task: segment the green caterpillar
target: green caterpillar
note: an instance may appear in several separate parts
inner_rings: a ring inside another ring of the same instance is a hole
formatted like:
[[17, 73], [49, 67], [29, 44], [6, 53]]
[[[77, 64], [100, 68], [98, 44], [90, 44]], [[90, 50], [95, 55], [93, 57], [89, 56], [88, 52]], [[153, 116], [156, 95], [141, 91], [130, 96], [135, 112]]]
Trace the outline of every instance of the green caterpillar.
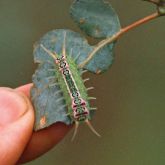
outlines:
[[[60, 109], [67, 108], [67, 112], [66, 113], [69, 118], [70, 118], [71, 122], [75, 122], [75, 129], [72, 140], [73, 140], [76, 134], [77, 134], [77, 130], [79, 125], [79, 123], [85, 122], [94, 133], [98, 136], [100, 136], [95, 130], [92, 126], [89, 120], [91, 119], [91, 111], [95, 110], [97, 108], [91, 108], [89, 102], [90, 99], [96, 99], [92, 97], [88, 97], [87, 91], [91, 89], [93, 89], [93, 87], [87, 88], [85, 87], [84, 82], [88, 80], [88, 79], [83, 80], [81, 76], [85, 71], [84, 71], [77, 66], [76, 61], [79, 57], [80, 55], [79, 53], [75, 59], [73, 59], [71, 55], [67, 55], [66, 48], [65, 43], [66, 45], [66, 33], [65, 31], [63, 35], [64, 40], [62, 46], [61, 54], [57, 54], [55, 51], [53, 52], [50, 51], [42, 44], [37, 45], [46, 53], [47, 57], [48, 55], [51, 59], [51, 64], [54, 64], [54, 68], [49, 69], [48, 71], [56, 74], [53, 78], [53, 76], [48, 77], [49, 80], [54, 79], [53, 83], [49, 82], [47, 86], [45, 88], [41, 88], [39, 93], [38, 89], [36, 89], [37, 83], [35, 80], [35, 76], [39, 73], [35, 73], [34, 79], [34, 85], [35, 85], [32, 90], [33, 94], [33, 99], [35, 101], [41, 92], [46, 88], [58, 87], [59, 88], [58, 92], [55, 92], [55, 95], [61, 93], [61, 96], [55, 102], [55, 104], [62, 102]], [[36, 126], [36, 130], [39, 129], [43, 128], [47, 126], [47, 122], [49, 116], [46, 115], [47, 112], [43, 109], [43, 113], [41, 108], [40, 110], [38, 110], [40, 118], [38, 122], [37, 120]], [[37, 105], [35, 108], [38, 109]], [[34, 95], [35, 91], [36, 95]], [[56, 111], [56, 109], [53, 110]]]

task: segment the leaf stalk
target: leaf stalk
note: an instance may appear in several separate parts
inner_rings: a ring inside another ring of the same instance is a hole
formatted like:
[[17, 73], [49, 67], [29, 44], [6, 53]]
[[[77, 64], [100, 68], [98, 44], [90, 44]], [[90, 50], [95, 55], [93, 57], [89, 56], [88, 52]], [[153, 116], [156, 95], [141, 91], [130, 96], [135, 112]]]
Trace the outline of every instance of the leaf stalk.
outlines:
[[85, 61], [83, 61], [80, 65], [79, 63], [79, 68], [84, 68], [84, 66], [88, 64], [93, 57], [95, 56], [98, 51], [108, 44], [110, 44], [117, 40], [118, 39], [124, 34], [129, 31], [143, 24], [159, 17], [160, 16], [162, 16], [158, 13], [160, 12], [156, 12], [139, 20], [123, 28], [121, 28], [121, 30], [112, 36], [101, 41], [97, 44], [93, 50], [88, 56]]

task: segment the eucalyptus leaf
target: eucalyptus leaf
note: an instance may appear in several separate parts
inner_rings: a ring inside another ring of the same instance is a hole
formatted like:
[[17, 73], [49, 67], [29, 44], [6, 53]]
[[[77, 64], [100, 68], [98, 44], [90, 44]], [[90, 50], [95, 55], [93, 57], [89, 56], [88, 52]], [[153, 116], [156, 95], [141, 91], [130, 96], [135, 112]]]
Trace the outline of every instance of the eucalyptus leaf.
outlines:
[[[52, 85], [56, 83], [56, 76], [54, 72], [50, 72], [49, 69], [53, 69], [54, 67], [53, 65], [46, 61], [44, 63], [40, 64], [38, 68], [33, 76], [32, 80], [34, 85], [31, 91], [31, 95], [33, 103], [35, 107], [35, 122], [34, 129], [37, 130], [47, 127], [54, 123], [58, 122], [62, 122], [66, 124], [71, 124], [71, 122], [70, 118], [66, 116], [67, 110], [67, 108], [62, 106], [65, 105], [65, 101], [63, 99], [59, 102], [57, 101], [58, 99], [63, 97], [61, 92], [60, 94], [60, 89], [58, 85]], [[49, 80], [50, 77], [55, 77], [50, 79]]]
[[[64, 33], [66, 33], [66, 51], [69, 56], [73, 56], [71, 57], [76, 60], [77, 65], [81, 64], [88, 56], [90, 52], [92, 52], [95, 47], [96, 46], [89, 45], [89, 44], [85, 37], [82, 36], [78, 33], [70, 30], [64, 29], [57, 29], [51, 31], [47, 33], [41, 38], [39, 42], [35, 44], [34, 55], [35, 62], [40, 62], [47, 61], [52, 62], [52, 58], [46, 54], [46, 52], [40, 47], [41, 43], [43, 45], [52, 52], [56, 52], [57, 54], [61, 55], [62, 46], [64, 41]], [[114, 59], [113, 54], [114, 48], [114, 44], [111, 44], [104, 47], [104, 48], [97, 52], [93, 59], [83, 68], [88, 70], [91, 72], [95, 73], [99, 70], [101, 72], [105, 71], [110, 67], [113, 62]]]
[[75, 0], [72, 5], [70, 9], [70, 12], [71, 16], [73, 19], [78, 25], [82, 31], [83, 31], [88, 35], [95, 38], [105, 38], [111, 36], [120, 30], [120, 23], [117, 15], [113, 8], [111, 6], [109, 2], [104, 0]]

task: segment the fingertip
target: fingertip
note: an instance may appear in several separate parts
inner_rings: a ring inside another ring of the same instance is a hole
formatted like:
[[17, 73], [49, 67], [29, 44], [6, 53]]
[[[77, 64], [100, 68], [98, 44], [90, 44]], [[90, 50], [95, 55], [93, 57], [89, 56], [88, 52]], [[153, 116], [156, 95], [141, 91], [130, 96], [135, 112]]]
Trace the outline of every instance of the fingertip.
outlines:
[[27, 97], [21, 93], [19, 93], [12, 89], [8, 88], [0, 88], [0, 109], [1, 113], [0, 118], [0, 147], [1, 145], [0, 154], [0, 160], [2, 164], [15, 164], [15, 163], [18, 159], [22, 153], [32, 133], [33, 126], [34, 120], [34, 115], [31, 103]]
[[28, 83], [30, 84], [23, 85], [15, 89], [16, 91], [21, 92], [27, 96], [29, 99], [30, 97], [30, 91], [33, 85], [33, 83]]
[[1, 111], [0, 120], [0, 127], [4, 127], [19, 119], [22, 115], [24, 115], [28, 109], [27, 110], [28, 104], [28, 102], [25, 97], [21, 94], [16, 93], [13, 89], [7, 88], [2, 88], [4, 87], [0, 88], [0, 113]]

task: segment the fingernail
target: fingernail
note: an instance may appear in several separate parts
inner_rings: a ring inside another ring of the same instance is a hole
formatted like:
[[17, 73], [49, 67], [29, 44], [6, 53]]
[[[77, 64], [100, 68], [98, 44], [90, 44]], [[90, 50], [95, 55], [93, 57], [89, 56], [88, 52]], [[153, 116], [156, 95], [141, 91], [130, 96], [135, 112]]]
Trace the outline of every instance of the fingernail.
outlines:
[[24, 115], [27, 110], [26, 101], [22, 95], [16, 92], [12, 89], [8, 88], [2, 88], [1, 86], [0, 91], [0, 127], [5, 126], [12, 123], [18, 119], [23, 115]]

